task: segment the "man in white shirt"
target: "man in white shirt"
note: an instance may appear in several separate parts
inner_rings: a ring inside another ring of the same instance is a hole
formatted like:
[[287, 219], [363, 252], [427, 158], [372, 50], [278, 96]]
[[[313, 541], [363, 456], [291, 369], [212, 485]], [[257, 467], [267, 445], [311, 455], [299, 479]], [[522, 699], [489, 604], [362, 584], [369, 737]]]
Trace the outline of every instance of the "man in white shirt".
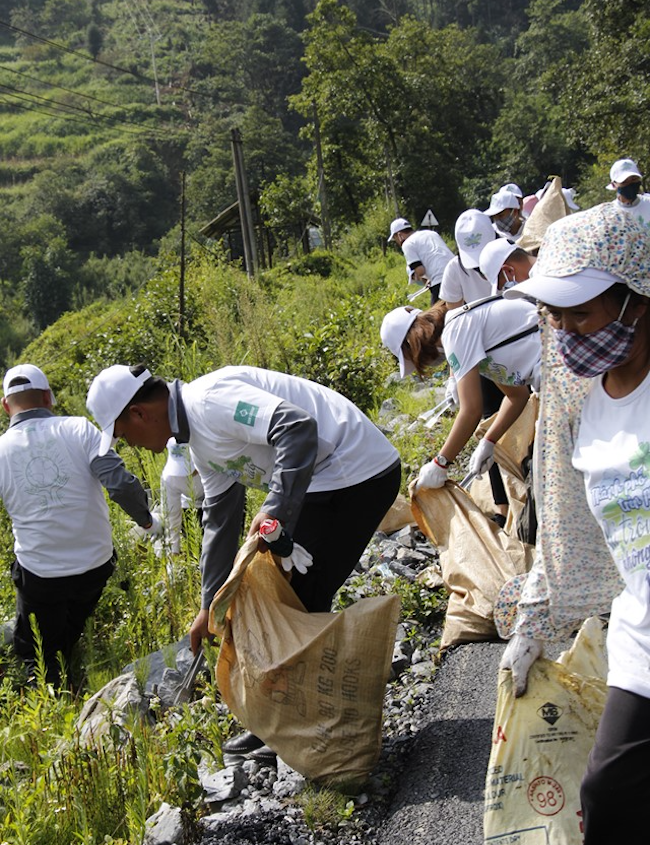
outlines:
[[388, 244], [393, 241], [401, 248], [405, 258], [409, 275], [409, 279], [413, 278], [418, 283], [426, 285], [431, 290], [431, 304], [438, 300], [440, 287], [444, 270], [449, 261], [453, 258], [453, 254], [439, 234], [432, 230], [426, 229], [415, 231], [406, 218], [397, 218], [391, 222]]
[[467, 209], [458, 218], [455, 225], [455, 237], [458, 253], [445, 267], [440, 290], [440, 299], [444, 300], [450, 310], [472, 301], [491, 295], [490, 285], [479, 271], [479, 262], [481, 254], [486, 245], [495, 240], [497, 236], [489, 217], [478, 209]]
[[55, 416], [52, 411], [55, 400], [46, 376], [38, 367], [25, 363], [9, 370], [4, 377], [2, 406], [10, 418], [9, 429], [0, 438], [0, 496], [11, 519], [15, 542], [12, 575], [17, 594], [17, 610], [13, 646], [32, 676], [36, 668], [36, 650], [29, 615], [34, 614], [42, 641], [47, 681], [60, 683], [60, 661], [68, 669], [72, 649], [82, 634], [85, 623], [94, 610], [115, 563], [108, 509], [102, 488], [148, 533], [155, 533], [160, 526], [149, 512], [146, 493], [136, 477], [127, 471], [118, 455], [112, 449], [100, 456], [101, 433], [84, 417]]
[[146, 367], [115, 365], [102, 371], [94, 380], [88, 394], [87, 406], [103, 430], [102, 451], [109, 448], [113, 438], [124, 437], [129, 444], [162, 453], [171, 435], [180, 443], [187, 442], [204, 488], [202, 568], [202, 609], [192, 628], [192, 645], [194, 652], [207, 635], [207, 612], [212, 598], [228, 576], [239, 545], [246, 487], [261, 488], [267, 495], [259, 513], [252, 520], [249, 535], [256, 533], [264, 519], [273, 518], [314, 557], [308, 573], [293, 572], [292, 586], [308, 611], [329, 611], [333, 595], [353, 569], [371, 536], [398, 493], [401, 476], [398, 453], [376, 426], [354, 405], [336, 392], [306, 379], [254, 367], [228, 366], [186, 384], [153, 377]]
[[[401, 470], [398, 453], [374, 424], [357, 407], [340, 394], [306, 379], [254, 367], [228, 366], [186, 384], [153, 377], [146, 367], [115, 365], [102, 371], [91, 384], [86, 404], [103, 431], [101, 452], [109, 448], [114, 438], [125, 438], [129, 444], [162, 453], [170, 436], [188, 444], [204, 488], [203, 521], [204, 532], [201, 557], [202, 589], [201, 609], [190, 630], [191, 646], [195, 654], [208, 634], [208, 609], [215, 593], [228, 577], [238, 548], [245, 509], [245, 488], [254, 487], [265, 491], [266, 499], [252, 520], [248, 534], [253, 537], [267, 519], [277, 519], [287, 534], [313, 558], [306, 570], [293, 570], [291, 585], [308, 612], [329, 612], [334, 594], [353, 570], [371, 537], [399, 491]], [[258, 738], [248, 732], [229, 742], [228, 753], [252, 753], [259, 762], [269, 762], [275, 754]], [[277, 549], [279, 556], [287, 558], [291, 551]]]

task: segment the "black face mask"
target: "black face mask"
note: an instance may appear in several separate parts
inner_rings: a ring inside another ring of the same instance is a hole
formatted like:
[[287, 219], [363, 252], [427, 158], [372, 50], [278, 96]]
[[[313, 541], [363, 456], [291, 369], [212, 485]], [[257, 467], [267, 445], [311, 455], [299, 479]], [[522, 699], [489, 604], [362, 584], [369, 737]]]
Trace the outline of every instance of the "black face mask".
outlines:
[[621, 187], [617, 187], [617, 194], [629, 201], [634, 201], [640, 192], [642, 187], [642, 182], [635, 182]]

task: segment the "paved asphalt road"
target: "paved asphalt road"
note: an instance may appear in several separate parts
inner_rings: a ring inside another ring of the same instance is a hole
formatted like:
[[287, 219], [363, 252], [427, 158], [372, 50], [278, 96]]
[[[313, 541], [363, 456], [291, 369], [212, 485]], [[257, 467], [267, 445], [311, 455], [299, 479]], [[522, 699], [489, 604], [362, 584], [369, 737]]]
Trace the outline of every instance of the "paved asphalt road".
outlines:
[[497, 691], [498, 663], [505, 647], [503, 643], [474, 643], [457, 647], [446, 656], [436, 676], [428, 705], [429, 719], [422, 726], [402, 781], [381, 834], [380, 845], [483, 845], [483, 793], [490, 746]]

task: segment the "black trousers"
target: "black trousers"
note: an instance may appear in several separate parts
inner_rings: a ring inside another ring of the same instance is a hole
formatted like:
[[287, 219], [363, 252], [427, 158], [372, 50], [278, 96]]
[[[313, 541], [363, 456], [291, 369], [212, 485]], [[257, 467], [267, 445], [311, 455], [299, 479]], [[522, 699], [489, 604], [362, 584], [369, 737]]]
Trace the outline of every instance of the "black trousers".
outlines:
[[595, 743], [590, 755], [587, 770], [581, 785], [581, 797], [584, 831], [584, 845], [646, 845], [650, 839], [645, 811], [650, 801], [650, 699], [615, 687], [610, 686], [604, 711], [597, 731]]
[[[493, 381], [481, 375], [480, 379], [483, 401], [483, 419], [486, 419], [499, 410], [504, 394]], [[493, 498], [495, 505], [508, 505], [509, 501], [507, 495], [500, 471], [499, 467], [495, 462], [488, 472], [490, 480]]]
[[397, 496], [401, 480], [401, 468], [399, 462], [387, 472], [356, 485], [338, 490], [307, 494], [292, 537], [313, 555], [313, 563], [304, 576], [293, 571], [291, 585], [309, 612], [328, 612], [334, 595], [353, 570], [377, 527]]
[[48, 681], [57, 684], [60, 679], [60, 666], [57, 654], [61, 653], [65, 664], [69, 665], [72, 649], [82, 635], [86, 621], [96, 608], [104, 587], [114, 568], [115, 555], [110, 560], [101, 566], [79, 575], [50, 578], [42, 578], [25, 569], [16, 559], [12, 566], [12, 577], [16, 590], [16, 621], [14, 631], [14, 651], [25, 663], [30, 674], [34, 673], [36, 657], [34, 637], [29, 616], [34, 613], [42, 641]]

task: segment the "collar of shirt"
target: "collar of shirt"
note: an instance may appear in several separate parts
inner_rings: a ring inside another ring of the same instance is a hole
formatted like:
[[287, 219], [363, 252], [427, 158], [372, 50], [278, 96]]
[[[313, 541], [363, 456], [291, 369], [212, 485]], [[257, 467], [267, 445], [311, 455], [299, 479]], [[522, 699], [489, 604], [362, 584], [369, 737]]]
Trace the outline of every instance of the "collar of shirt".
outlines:
[[45, 418], [54, 416], [54, 414], [51, 410], [44, 408], [36, 408], [23, 411], [13, 415], [9, 425], [11, 427], [29, 419], [40, 418]]
[[169, 397], [168, 410], [170, 426], [174, 437], [178, 443], [188, 443], [190, 438], [190, 433], [189, 424], [182, 397], [181, 390], [183, 382], [177, 379], [169, 384]]

